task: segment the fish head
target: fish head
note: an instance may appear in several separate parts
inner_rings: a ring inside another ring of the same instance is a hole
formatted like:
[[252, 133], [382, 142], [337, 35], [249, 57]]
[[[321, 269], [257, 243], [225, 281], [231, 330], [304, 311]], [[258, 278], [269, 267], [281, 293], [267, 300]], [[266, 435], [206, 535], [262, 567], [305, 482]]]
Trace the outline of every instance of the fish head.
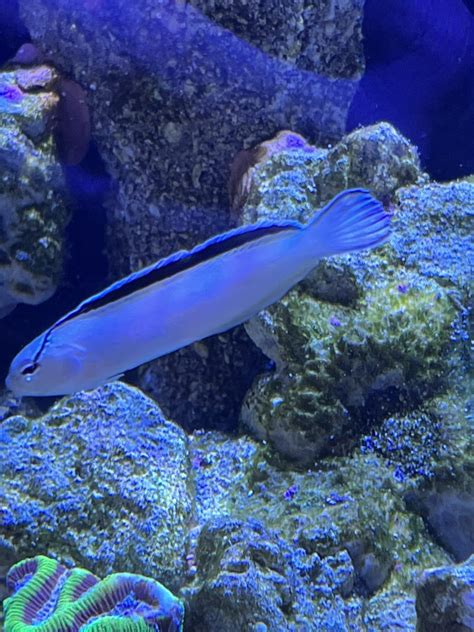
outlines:
[[81, 349], [75, 346], [63, 344], [59, 345], [48, 339], [43, 334], [24, 347], [12, 361], [6, 380], [6, 387], [17, 396], [51, 396], [69, 394], [77, 391], [77, 377], [81, 369]]

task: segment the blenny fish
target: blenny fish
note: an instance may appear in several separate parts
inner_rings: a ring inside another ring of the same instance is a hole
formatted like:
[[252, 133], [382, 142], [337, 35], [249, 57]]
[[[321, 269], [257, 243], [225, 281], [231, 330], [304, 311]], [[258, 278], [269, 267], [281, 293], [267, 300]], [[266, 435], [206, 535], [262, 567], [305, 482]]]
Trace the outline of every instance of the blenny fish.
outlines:
[[339, 194], [305, 224], [292, 221], [265, 221], [231, 230], [213, 237], [189, 251], [180, 251], [122, 279], [81, 303], [21, 350], [12, 362], [6, 382], [8, 389], [19, 395], [42, 396], [63, 395], [94, 388], [119, 377], [126, 371], [211, 335], [223, 332], [243, 322], [281, 298], [311, 271], [321, 258], [377, 246], [386, 241], [390, 231], [390, 218], [379, 201], [364, 189], [351, 189]]

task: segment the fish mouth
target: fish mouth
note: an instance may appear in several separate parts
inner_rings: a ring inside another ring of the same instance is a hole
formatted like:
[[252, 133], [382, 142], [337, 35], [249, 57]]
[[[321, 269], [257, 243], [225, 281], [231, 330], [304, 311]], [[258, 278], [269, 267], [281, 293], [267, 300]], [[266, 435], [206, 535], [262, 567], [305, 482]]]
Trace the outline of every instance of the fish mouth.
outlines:
[[17, 379], [16, 381], [10, 372], [5, 379], [5, 384], [7, 391], [11, 393], [17, 397], [21, 397], [26, 394], [21, 388], [21, 384], [18, 384]]
[[12, 378], [10, 374], [9, 372], [5, 380], [5, 385], [7, 390], [11, 392], [14, 392], [12, 385]]

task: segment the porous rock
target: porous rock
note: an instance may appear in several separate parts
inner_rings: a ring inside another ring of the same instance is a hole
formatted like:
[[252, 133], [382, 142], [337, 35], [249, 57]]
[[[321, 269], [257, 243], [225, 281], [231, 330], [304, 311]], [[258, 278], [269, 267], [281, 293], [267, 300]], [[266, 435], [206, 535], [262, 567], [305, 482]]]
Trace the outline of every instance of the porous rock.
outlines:
[[198, 632], [230, 632], [234, 630], [251, 630], [255, 632], [270, 630], [315, 632], [334, 627], [348, 632], [347, 620], [341, 593], [347, 595], [352, 583], [353, 568], [347, 551], [322, 561], [317, 554], [310, 555], [281, 538], [277, 532], [265, 528], [259, 521], [251, 519], [236, 520], [230, 517], [221, 517], [208, 522], [199, 536], [196, 553], [197, 572], [194, 583], [186, 589], [190, 625]]
[[57, 160], [52, 132], [52, 124], [58, 101], [54, 88], [57, 76], [54, 70], [46, 65], [29, 69], [20, 68], [0, 73], [0, 170], [2, 176], [0, 183], [0, 317], [8, 313], [19, 303], [38, 304], [47, 299], [54, 293], [62, 273], [65, 247], [64, 232], [69, 219], [69, 213], [66, 206], [65, 189], [61, 167]]
[[[258, 623], [266, 624], [267, 629], [290, 630], [285, 614], [291, 610], [295, 595], [295, 581], [289, 572], [282, 546], [277, 537], [271, 535], [257, 522], [245, 522], [222, 518], [207, 524], [199, 538], [196, 555], [198, 574], [197, 580], [202, 582], [190, 600], [191, 623], [197, 631], [220, 629], [224, 632], [239, 629], [253, 630]], [[217, 620], [219, 628], [215, 627]]]
[[315, 300], [302, 290], [293, 290], [276, 305], [261, 313], [246, 326], [249, 334], [276, 363], [276, 372], [257, 379], [242, 408], [242, 424], [260, 438], [269, 440], [283, 454], [303, 465], [309, 465], [320, 455], [342, 448], [350, 436], [349, 431], [356, 434], [356, 423], [370, 410], [378, 417], [399, 408], [401, 396], [407, 404], [415, 404], [435, 390], [449, 369], [445, 354], [450, 345], [451, 324], [456, 314], [446, 291], [433, 282], [411, 279], [409, 292], [403, 293], [397, 286], [397, 280], [392, 277], [379, 287], [367, 292], [355, 307], [344, 307]]
[[[414, 631], [414, 576], [428, 566], [448, 563], [450, 557], [431, 541], [420, 517], [411, 515], [403, 503], [403, 489], [410, 486], [410, 480], [398, 481], [390, 467], [380, 458], [356, 453], [350, 457], [328, 459], [320, 470], [295, 472], [284, 468], [269, 449], [244, 436], [236, 438], [213, 432], [195, 434], [190, 442], [192, 470], [195, 488], [195, 541], [191, 548], [195, 575], [184, 591], [192, 623], [211, 631], [237, 629], [234, 620], [245, 621], [248, 630], [259, 624], [268, 628], [310, 632], [328, 629], [345, 631], [381, 629], [385, 626]], [[292, 588], [290, 606], [282, 611], [280, 590]]]
[[16, 395], [5, 389], [0, 391], [0, 423], [9, 417], [15, 415], [21, 415], [27, 417], [37, 417], [41, 415], [41, 412], [36, 401], [31, 398], [23, 398], [15, 396]]
[[[383, 122], [361, 128], [345, 136], [332, 147], [310, 145], [307, 141], [299, 147], [278, 146], [276, 151], [264, 153], [247, 174], [247, 197], [240, 216], [241, 223], [249, 223], [262, 219], [282, 219], [282, 216], [304, 221], [310, 218], [319, 207], [347, 188], [369, 188], [376, 197], [386, 202], [395, 202], [395, 190], [403, 186], [425, 182], [428, 177], [421, 170], [417, 150], [404, 136], [389, 123]], [[271, 146], [278, 136], [266, 143]]]
[[472, 238], [472, 229], [474, 214], [474, 183], [468, 179], [445, 183], [428, 183], [423, 186], [409, 186], [400, 188], [396, 194], [397, 214], [400, 220], [390, 242], [394, 259], [403, 261], [404, 267], [417, 269], [422, 274], [437, 280], [441, 285], [460, 288], [465, 296], [472, 281], [472, 262], [474, 258], [474, 246]]
[[454, 472], [444, 480], [440, 476], [431, 485], [412, 493], [407, 496], [407, 503], [410, 509], [422, 516], [435, 539], [453, 556], [456, 561], [463, 561], [474, 554], [474, 474], [471, 463], [471, 470]]
[[364, 609], [363, 622], [365, 625], [362, 629], [368, 632], [383, 630], [391, 631], [415, 632], [416, 626], [416, 621], [415, 598], [412, 592], [406, 593], [401, 592], [396, 590], [383, 590], [371, 599]]
[[472, 556], [463, 564], [425, 570], [418, 582], [416, 595], [417, 632], [471, 632], [474, 628], [474, 556]]
[[180, 428], [164, 418], [155, 404], [136, 389], [117, 382], [97, 390], [62, 399], [42, 417], [33, 421], [20, 416], [10, 417], [0, 425], [0, 471], [2, 482], [0, 493], [0, 536], [14, 547], [18, 559], [40, 552], [72, 564], [79, 564], [101, 575], [120, 570], [145, 573], [172, 587], [178, 586], [184, 573], [186, 527], [190, 514], [190, 499], [187, 487], [188, 457], [186, 436]]

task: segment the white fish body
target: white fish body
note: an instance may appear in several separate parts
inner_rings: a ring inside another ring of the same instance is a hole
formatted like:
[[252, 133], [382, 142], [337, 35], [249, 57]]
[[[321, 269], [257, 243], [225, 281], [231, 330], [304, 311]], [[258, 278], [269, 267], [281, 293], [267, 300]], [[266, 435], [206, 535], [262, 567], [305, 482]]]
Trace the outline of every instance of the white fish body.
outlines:
[[26, 346], [13, 360], [7, 380], [7, 386], [18, 395], [62, 395], [96, 387], [132, 368], [211, 335], [222, 332], [246, 320], [281, 297], [313, 268], [321, 257], [374, 246], [385, 241], [389, 233], [389, 218], [380, 204], [365, 191], [357, 189], [342, 193], [305, 225], [294, 222], [265, 222], [233, 230], [213, 238], [191, 250], [177, 253], [125, 278], [85, 301]]

